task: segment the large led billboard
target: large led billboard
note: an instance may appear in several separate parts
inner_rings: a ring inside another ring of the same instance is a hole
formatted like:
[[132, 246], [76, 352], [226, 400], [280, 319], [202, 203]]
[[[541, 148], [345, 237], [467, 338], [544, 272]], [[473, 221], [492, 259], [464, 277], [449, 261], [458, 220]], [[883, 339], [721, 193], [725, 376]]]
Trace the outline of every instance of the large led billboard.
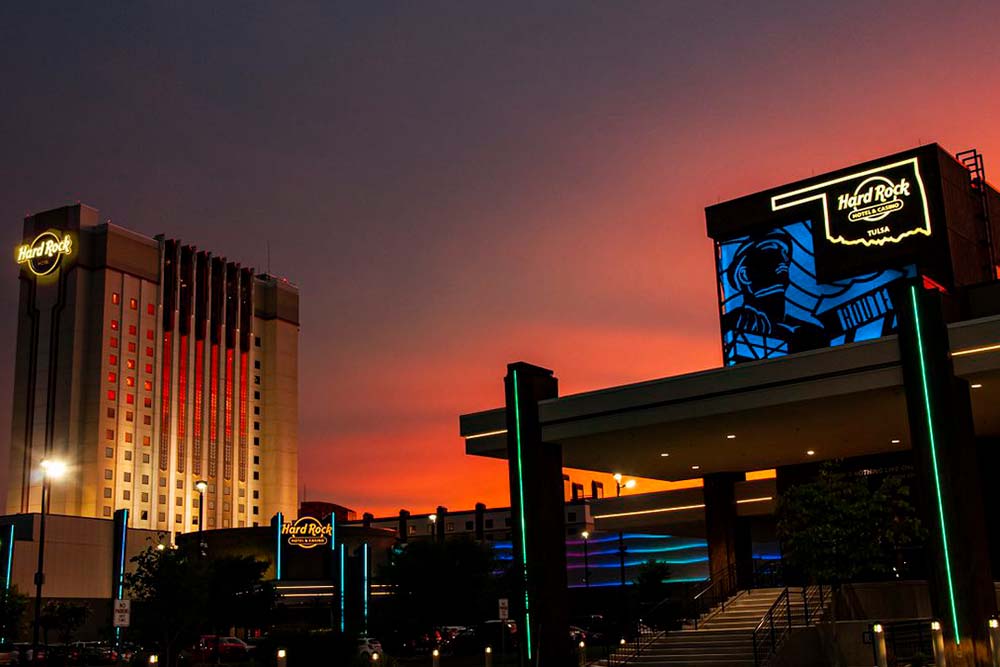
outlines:
[[706, 211], [709, 234], [715, 241], [722, 344], [725, 365], [771, 358], [812, 349], [878, 338], [896, 332], [894, 286], [904, 280], [926, 278], [946, 288], [954, 282], [942, 184], [942, 170], [954, 183], [955, 191], [965, 197], [969, 186], [968, 172], [937, 146], [931, 145], [709, 207]]

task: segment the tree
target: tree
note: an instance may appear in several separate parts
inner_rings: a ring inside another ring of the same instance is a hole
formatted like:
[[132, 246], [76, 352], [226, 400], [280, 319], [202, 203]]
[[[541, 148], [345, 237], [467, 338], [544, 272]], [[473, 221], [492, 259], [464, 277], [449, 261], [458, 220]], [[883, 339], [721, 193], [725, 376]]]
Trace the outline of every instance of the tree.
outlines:
[[175, 664], [179, 651], [196, 640], [199, 633], [209, 629], [226, 633], [233, 627], [264, 627], [269, 621], [274, 598], [273, 589], [261, 581], [268, 564], [250, 557], [228, 557], [212, 560], [199, 555], [196, 544], [191, 550], [172, 548], [163, 549], [150, 547], [133, 558], [134, 571], [126, 575], [126, 585], [132, 599], [136, 601], [134, 619], [129, 633], [141, 641], [159, 646], [160, 656], [166, 656], [168, 665]]
[[2, 629], [2, 636], [9, 641], [19, 639], [21, 635], [24, 615], [29, 603], [29, 598], [18, 591], [16, 587], [12, 587], [0, 591], [0, 629]]
[[638, 567], [634, 582], [640, 603], [657, 603], [663, 600], [667, 594], [667, 586], [665, 582], [671, 575], [671, 568], [666, 564], [653, 559], [649, 559]]
[[388, 627], [407, 635], [428, 630], [444, 624], [471, 625], [495, 617], [497, 600], [500, 583], [495, 574], [499, 567], [491, 548], [467, 538], [456, 538], [440, 543], [432, 541], [417, 541], [409, 543], [379, 572], [381, 580], [394, 588], [393, 599], [386, 604], [386, 617], [378, 620]]
[[59, 640], [64, 644], [70, 643], [73, 635], [86, 621], [90, 614], [90, 608], [85, 605], [66, 601], [49, 601], [43, 606], [40, 616], [40, 623], [45, 633], [45, 643], [48, 644], [48, 633], [53, 630], [58, 634]]
[[811, 582], [832, 584], [836, 589], [844, 582], [891, 572], [899, 549], [919, 544], [924, 535], [910, 500], [909, 488], [899, 476], [887, 476], [877, 483], [858, 475], [846, 474], [833, 464], [825, 464], [816, 480], [792, 487], [781, 496], [778, 512], [778, 534], [784, 558], [791, 567], [800, 572]]

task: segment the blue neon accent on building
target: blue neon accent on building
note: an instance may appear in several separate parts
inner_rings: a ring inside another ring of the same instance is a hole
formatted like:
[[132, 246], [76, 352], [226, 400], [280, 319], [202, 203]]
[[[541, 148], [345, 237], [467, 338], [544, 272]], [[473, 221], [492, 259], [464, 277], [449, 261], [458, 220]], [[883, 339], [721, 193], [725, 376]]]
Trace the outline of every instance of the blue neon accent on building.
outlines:
[[[706, 581], [706, 577], [693, 577], [691, 578], [672, 578], [664, 579], [662, 583], [689, 583]], [[591, 583], [588, 588], [613, 587], [621, 586], [621, 585], [620, 581], [616, 581]], [[568, 588], [583, 588], [588, 587], [584, 584], [570, 584]], [[630, 581], [626, 581], [626, 587], [634, 584]]]
[[341, 632], [345, 632], [345, 558], [346, 554], [345, 549], [345, 545], [341, 542], [339, 549], [339, 592], [340, 614], [340, 628]]
[[12, 563], [14, 552], [14, 525], [10, 523], [6, 547], [7, 551], [7, 561], [4, 586], [5, 590], [10, 588], [11, 583]]
[[282, 577], [282, 544], [283, 522], [283, 514], [279, 511], [276, 515], [277, 520], [276, 523], [277, 532], [276, 537], [276, 580], [280, 581]]
[[369, 547], [368, 543], [363, 543], [363, 609], [364, 621], [363, 626], [366, 633], [368, 628], [369, 602]]

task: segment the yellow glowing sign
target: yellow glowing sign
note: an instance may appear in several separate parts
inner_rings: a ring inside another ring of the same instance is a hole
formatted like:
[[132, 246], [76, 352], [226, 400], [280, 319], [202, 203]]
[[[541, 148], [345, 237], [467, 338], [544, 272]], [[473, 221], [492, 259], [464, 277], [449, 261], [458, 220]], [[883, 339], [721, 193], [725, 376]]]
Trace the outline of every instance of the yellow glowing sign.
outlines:
[[876, 246], [899, 242], [913, 235], [931, 236], [931, 217], [917, 158], [910, 158], [816, 184], [771, 197], [771, 209], [776, 211], [816, 201], [821, 207], [826, 240], [834, 244]]
[[309, 549], [328, 544], [332, 533], [331, 525], [321, 523], [318, 519], [311, 517], [301, 517], [293, 523], [282, 525], [282, 535], [286, 536], [288, 544], [302, 548]]
[[73, 254], [73, 240], [67, 233], [60, 238], [54, 231], [46, 231], [38, 235], [30, 243], [22, 244], [15, 249], [15, 257], [18, 265], [26, 265], [29, 270], [37, 276], [44, 276], [53, 272], [59, 266], [62, 256]]

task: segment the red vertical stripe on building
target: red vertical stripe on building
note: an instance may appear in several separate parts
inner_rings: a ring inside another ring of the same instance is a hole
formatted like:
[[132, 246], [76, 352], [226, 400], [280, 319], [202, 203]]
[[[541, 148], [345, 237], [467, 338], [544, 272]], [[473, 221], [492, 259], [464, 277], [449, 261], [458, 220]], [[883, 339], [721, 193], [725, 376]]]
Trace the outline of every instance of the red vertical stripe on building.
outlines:
[[164, 332], [163, 337], [162, 369], [161, 380], [162, 391], [161, 396], [161, 434], [159, 458], [159, 468], [165, 472], [169, 466], [169, 441], [171, 412], [170, 408], [172, 364], [172, 332]]
[[233, 396], [234, 374], [233, 364], [234, 360], [234, 350], [230, 348], [226, 350], [224, 424], [224, 446], [223, 455], [224, 479], [232, 479], [233, 455]]
[[245, 482], [247, 478], [248, 434], [248, 352], [241, 352], [240, 359], [240, 384], [239, 407], [239, 481]]
[[217, 344], [213, 344], [211, 348], [210, 369], [209, 427], [209, 476], [213, 478], [217, 476], [218, 455], [217, 450], [218, 401], [219, 350]]
[[180, 338], [178, 367], [179, 373], [178, 398], [177, 455], [177, 473], [184, 473], [186, 465], [186, 411], [187, 389], [188, 357], [188, 336], [182, 334]]
[[195, 475], [202, 475], [202, 445], [203, 385], [203, 355], [204, 341], [196, 339], [195, 348], [195, 360], [193, 430], [192, 457], [192, 470]]

